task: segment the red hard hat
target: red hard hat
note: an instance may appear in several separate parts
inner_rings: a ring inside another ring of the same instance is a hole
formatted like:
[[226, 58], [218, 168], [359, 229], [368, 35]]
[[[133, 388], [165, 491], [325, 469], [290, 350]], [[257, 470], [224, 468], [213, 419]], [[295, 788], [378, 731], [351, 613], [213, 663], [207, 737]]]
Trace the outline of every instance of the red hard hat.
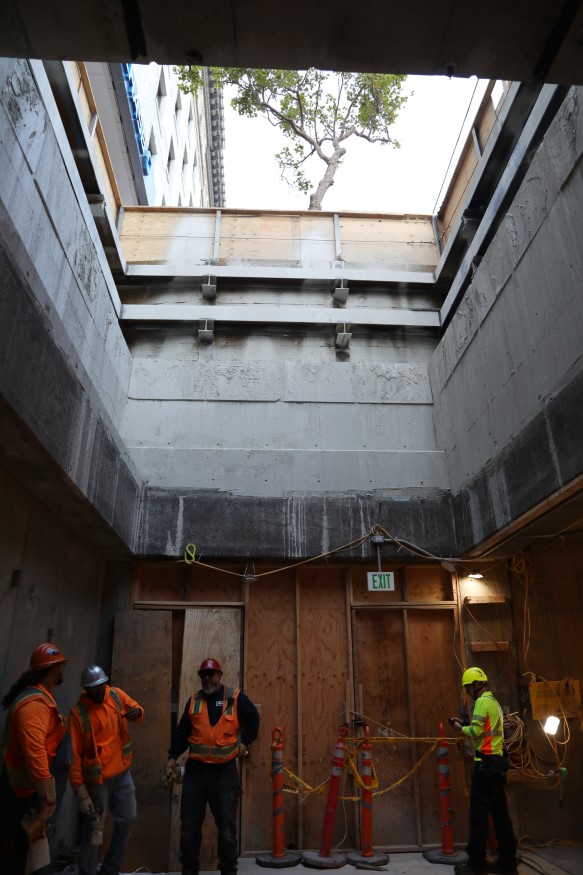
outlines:
[[201, 664], [199, 668], [198, 673], [205, 670], [211, 670], [219, 672], [222, 674], [222, 669], [218, 661], [212, 658], [206, 658]]
[[66, 663], [67, 661], [62, 652], [55, 644], [48, 642], [40, 645], [34, 650], [31, 656], [30, 665], [31, 669], [45, 668], [60, 663]]

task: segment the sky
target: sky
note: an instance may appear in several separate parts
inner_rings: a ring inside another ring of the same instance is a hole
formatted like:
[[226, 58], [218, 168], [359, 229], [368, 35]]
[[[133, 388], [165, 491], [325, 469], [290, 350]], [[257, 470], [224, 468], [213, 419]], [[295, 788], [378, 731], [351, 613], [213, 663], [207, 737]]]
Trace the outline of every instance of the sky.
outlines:
[[[432, 214], [453, 152], [459, 137], [458, 149], [462, 146], [487, 84], [487, 80], [409, 76], [403, 92], [410, 95], [392, 130], [392, 134], [401, 144], [400, 150], [354, 138], [347, 142], [347, 154], [323, 202], [323, 210], [424, 214]], [[225, 138], [226, 207], [234, 208], [303, 210], [308, 208], [309, 195], [296, 192], [280, 179], [280, 172], [274, 156], [286, 139], [263, 118], [249, 119], [238, 116], [229, 106], [230, 92], [225, 88]], [[311, 178], [317, 180], [323, 162], [316, 161]], [[459, 136], [467, 113], [467, 119], [463, 134]]]

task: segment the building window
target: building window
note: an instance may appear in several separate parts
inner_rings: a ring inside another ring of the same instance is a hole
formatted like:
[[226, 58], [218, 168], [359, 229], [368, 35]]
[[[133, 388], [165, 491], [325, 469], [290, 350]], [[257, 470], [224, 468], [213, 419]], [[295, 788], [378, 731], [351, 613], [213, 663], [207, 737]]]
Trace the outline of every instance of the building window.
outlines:
[[173, 140], [171, 140], [169, 149], [168, 153], [167, 164], [167, 171], [168, 179], [170, 180], [174, 168], [175, 156], [174, 144]]
[[162, 111], [163, 102], [167, 95], [167, 86], [165, 78], [164, 68], [162, 67], [160, 71], [160, 75], [157, 93], [156, 98], [158, 105], [159, 110]]

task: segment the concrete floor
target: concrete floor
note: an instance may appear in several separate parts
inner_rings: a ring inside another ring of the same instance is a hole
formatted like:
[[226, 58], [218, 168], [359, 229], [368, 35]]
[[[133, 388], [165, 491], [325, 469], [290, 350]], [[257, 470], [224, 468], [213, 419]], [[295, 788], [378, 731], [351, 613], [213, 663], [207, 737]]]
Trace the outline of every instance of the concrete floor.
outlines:
[[[519, 875], [579, 875], [583, 874], [583, 844], [579, 845], [565, 845], [524, 851], [522, 860], [518, 866]], [[429, 862], [419, 853], [391, 854], [386, 871], [394, 875], [453, 875], [453, 867], [439, 863], [434, 864]], [[264, 875], [271, 870], [257, 865], [254, 858], [239, 858], [239, 875]], [[348, 864], [341, 868], [343, 875], [363, 875], [364, 871]], [[317, 870], [301, 865], [279, 871], [292, 873], [296, 872], [306, 874]], [[214, 872], [207, 875], [218, 875]], [[379, 871], [385, 871], [382, 867]]]

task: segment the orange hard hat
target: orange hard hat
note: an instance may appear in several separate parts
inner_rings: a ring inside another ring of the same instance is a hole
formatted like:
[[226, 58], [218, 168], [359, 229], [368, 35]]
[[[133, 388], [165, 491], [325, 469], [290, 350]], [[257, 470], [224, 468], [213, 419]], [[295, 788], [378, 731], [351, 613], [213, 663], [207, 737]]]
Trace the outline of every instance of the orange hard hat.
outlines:
[[222, 669], [218, 661], [213, 658], [206, 658], [201, 664], [198, 670], [199, 676], [202, 671], [211, 670], [222, 673]]
[[60, 649], [53, 643], [48, 642], [40, 645], [33, 651], [30, 661], [30, 669], [46, 668], [56, 664], [68, 662]]

